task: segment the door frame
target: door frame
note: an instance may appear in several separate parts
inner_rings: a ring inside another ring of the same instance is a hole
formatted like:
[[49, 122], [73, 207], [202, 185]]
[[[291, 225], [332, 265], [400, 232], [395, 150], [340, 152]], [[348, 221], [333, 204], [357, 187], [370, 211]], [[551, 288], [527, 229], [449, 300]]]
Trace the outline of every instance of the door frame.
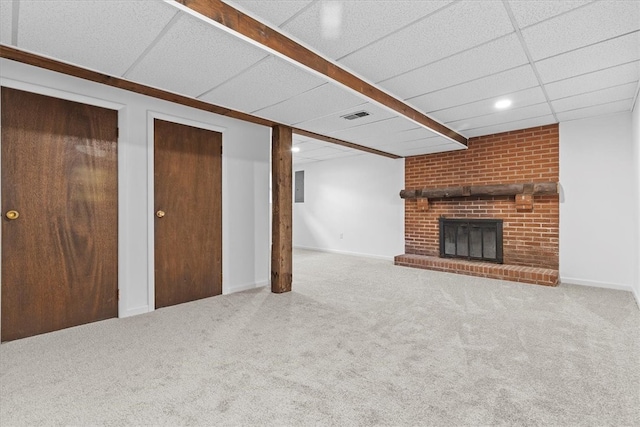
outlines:
[[[66, 100], [85, 104], [117, 111], [118, 129], [127, 129], [127, 122], [126, 105], [101, 98], [91, 97], [48, 87], [2, 77], [0, 81], [0, 86]], [[119, 149], [127, 143], [127, 135], [123, 132], [118, 134], [117, 142], [118, 146], [117, 155], [118, 169], [117, 167], [118, 212], [117, 229], [118, 227], [117, 245], [118, 253], [117, 257], [118, 263], [118, 271], [117, 284], [119, 292], [125, 289], [121, 285], [124, 278], [123, 267], [125, 265], [124, 252], [126, 232], [127, 228], [123, 220], [126, 214], [124, 193], [121, 189], [126, 188], [124, 171], [121, 165], [125, 164], [127, 155], [126, 150]], [[126, 311], [126, 295], [122, 292], [118, 302], [118, 318]], [[0, 269], [2, 264], [0, 255]], [[2, 239], [1, 230], [0, 231], [0, 239]], [[0, 287], [2, 286], [0, 277]]]
[[[158, 119], [170, 122], [207, 130], [218, 132], [222, 134], [222, 157], [221, 161], [222, 175], [222, 187], [224, 192], [224, 135], [226, 127], [214, 125], [180, 116], [163, 113], [157, 111], [147, 110], [147, 169], [148, 173], [147, 188], [147, 193], [148, 197], [147, 204], [148, 244], [148, 304], [149, 312], [155, 311], [155, 214], [154, 210], [155, 202], [155, 177], [154, 173], [155, 159], [155, 134], [154, 119]], [[225, 294], [224, 264], [223, 262], [222, 283], [222, 294]]]

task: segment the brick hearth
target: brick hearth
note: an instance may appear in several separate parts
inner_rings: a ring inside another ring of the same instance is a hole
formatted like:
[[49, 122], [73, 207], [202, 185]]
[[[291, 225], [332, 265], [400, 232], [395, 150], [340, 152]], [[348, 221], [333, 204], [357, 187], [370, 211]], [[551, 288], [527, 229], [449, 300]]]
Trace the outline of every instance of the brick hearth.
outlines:
[[506, 280], [518, 282], [550, 286], [558, 286], [558, 270], [512, 265], [496, 264], [492, 263], [460, 260], [447, 259], [429, 256], [406, 254], [396, 256], [394, 260], [396, 265], [410, 267], [475, 276]]

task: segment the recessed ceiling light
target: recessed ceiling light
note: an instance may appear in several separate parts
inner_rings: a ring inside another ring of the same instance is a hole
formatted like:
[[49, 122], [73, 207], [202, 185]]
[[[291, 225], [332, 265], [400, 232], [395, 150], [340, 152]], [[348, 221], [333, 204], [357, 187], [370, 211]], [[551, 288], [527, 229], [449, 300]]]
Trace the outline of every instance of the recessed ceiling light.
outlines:
[[295, 146], [291, 148], [291, 151], [294, 153], [300, 152], [300, 148], [299, 147], [295, 147]]
[[509, 107], [512, 103], [512, 101], [508, 99], [502, 99], [504, 100], [500, 100], [495, 103], [495, 108], [500, 109], [504, 109]]

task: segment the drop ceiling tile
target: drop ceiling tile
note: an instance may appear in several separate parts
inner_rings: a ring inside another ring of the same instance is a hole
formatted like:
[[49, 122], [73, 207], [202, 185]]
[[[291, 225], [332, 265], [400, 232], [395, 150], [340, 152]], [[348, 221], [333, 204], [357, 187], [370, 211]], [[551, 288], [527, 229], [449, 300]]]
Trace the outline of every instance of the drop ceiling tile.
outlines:
[[396, 132], [390, 135], [384, 133], [367, 138], [362, 138], [361, 143], [374, 148], [396, 143], [420, 140], [431, 138], [438, 137], [439, 135], [423, 127], [417, 127], [412, 129]]
[[352, 157], [366, 153], [364, 151], [353, 149], [352, 149], [348, 151], [335, 151], [334, 153], [330, 153], [319, 157], [316, 157], [322, 160], [330, 160], [340, 158]]
[[126, 76], [129, 79], [182, 94], [195, 97], [219, 85], [267, 56], [264, 51], [241, 40], [193, 16], [184, 13], [162, 38]]
[[284, 25], [283, 29], [298, 39], [318, 50], [328, 57], [334, 59], [339, 58], [379, 39], [437, 10], [451, 2], [451, 0], [437, 1], [410, 2], [388, 1], [382, 0], [348, 1], [340, 2], [323, 0], [315, 3], [309, 8]]
[[319, 161], [317, 160], [312, 158], [308, 158], [300, 156], [294, 155], [293, 158], [293, 165], [301, 165], [310, 163]]
[[324, 84], [326, 81], [293, 65], [277, 57], [271, 56], [254, 65], [246, 71], [227, 81], [201, 97], [202, 100], [241, 111], [252, 112], [280, 102]]
[[267, 1], [263, 0], [258, 1], [254, 0], [234, 0], [225, 2], [238, 9], [248, 13], [255, 17], [259, 17], [262, 22], [268, 23], [279, 26], [299, 12], [305, 7], [313, 1], [311, 0], [271, 0]]
[[536, 62], [535, 64], [543, 83], [548, 83], [631, 62], [640, 60], [640, 32], [631, 34], [596, 44]]
[[544, 85], [547, 93], [552, 100], [589, 92], [609, 87], [632, 82], [640, 80], [640, 61], [633, 62], [567, 79]]
[[421, 21], [376, 42], [341, 59], [340, 63], [370, 80], [377, 82], [399, 74], [428, 64], [512, 32], [513, 28], [509, 18], [501, 2], [459, 1]]
[[506, 98], [512, 101], [511, 109], [514, 109], [544, 102], [547, 100], [541, 88], [538, 86], [509, 94], [487, 99], [455, 107], [427, 113], [429, 116], [443, 123], [476, 117], [491, 114], [497, 111], [494, 105], [498, 100]]
[[640, 1], [601, 1], [592, 3], [586, 6], [530, 27], [522, 31], [523, 38], [534, 60], [538, 60], [592, 44], [640, 29]]
[[304, 156], [311, 158], [319, 158], [338, 154], [342, 154], [346, 151], [341, 146], [334, 144], [326, 144], [324, 147], [315, 149], [310, 151], [300, 151], [299, 153]]
[[492, 126], [532, 118], [551, 115], [552, 111], [547, 102], [542, 103], [520, 108], [510, 109], [483, 116], [451, 122], [446, 125], [459, 132], [462, 132], [467, 129], [474, 129], [482, 127]]
[[512, 34], [507, 36], [431, 64], [381, 82], [379, 85], [403, 99], [417, 96], [493, 74], [528, 63], [528, 60], [516, 35]]
[[271, 106], [254, 112], [254, 114], [285, 124], [292, 125], [331, 114], [335, 114], [346, 109], [363, 104], [363, 99], [353, 94], [346, 89], [341, 88], [331, 83], [327, 83], [323, 85], [289, 99], [276, 105]]
[[451, 151], [456, 151], [465, 149], [463, 146], [449, 142], [445, 144], [437, 145], [422, 149], [421, 148], [404, 150], [400, 149], [393, 153], [394, 154], [406, 157], [421, 155], [439, 153]]
[[313, 151], [316, 150], [326, 147], [327, 143], [323, 142], [320, 142], [316, 140], [308, 140], [310, 141], [306, 141], [299, 143], [294, 143], [293, 145], [299, 148], [301, 148], [300, 149], [299, 153], [303, 153], [302, 155]]
[[[322, 134], [327, 134], [341, 130], [363, 125], [369, 123], [386, 119], [397, 116], [398, 115], [371, 103], [364, 103], [354, 107], [323, 117], [307, 121], [297, 124], [299, 128]], [[366, 111], [371, 115], [353, 120], [348, 120], [342, 117], [342, 116], [361, 111]]]
[[375, 146], [375, 148], [383, 151], [387, 151], [391, 150], [393, 151], [404, 150], [427, 149], [431, 147], [436, 145], [449, 144], [448, 140], [443, 138], [436, 137], [426, 138], [410, 141], [401, 141], [387, 142], [385, 145]]
[[540, 22], [594, 1], [592, 0], [584, 0], [580, 1], [568, 0], [559, 1], [555, 0], [523, 1], [521, 0], [509, 0], [509, 4], [513, 12], [517, 22], [520, 28], [524, 28], [530, 25]]
[[12, 15], [13, 7], [12, 9], [13, 2], [11, 1], [4, 0], [0, 2], [0, 42], [7, 45], [11, 45], [12, 33]]
[[503, 124], [483, 127], [462, 132], [469, 138], [511, 131], [515, 130], [526, 129], [531, 127], [540, 126], [556, 123], [554, 116], [550, 115], [546, 116], [526, 119]]
[[517, 68], [476, 80], [424, 95], [411, 99], [410, 103], [414, 105], [419, 109], [427, 112], [440, 110], [470, 103], [485, 99], [494, 99], [499, 96], [506, 95], [525, 89], [534, 87], [538, 85], [538, 81], [530, 65], [526, 65]]
[[137, 1], [123, 2], [95, 1], [48, 1], [22, 0], [19, 4], [18, 47], [105, 73], [120, 76], [125, 72], [154, 40], [177, 12], [175, 8], [163, 2]]
[[585, 118], [610, 114], [621, 112], [630, 111], [633, 103], [633, 99], [627, 99], [599, 105], [557, 113], [558, 120], [562, 122]]
[[552, 104], [556, 112], [561, 112], [578, 109], [611, 102], [632, 98], [634, 97], [638, 86], [637, 82], [626, 84], [612, 87], [552, 101]]
[[331, 133], [331, 136], [359, 144], [361, 144], [371, 138], [374, 138], [386, 135], [394, 135], [405, 130], [413, 129], [419, 127], [419, 126], [406, 118], [398, 117], [388, 119]]

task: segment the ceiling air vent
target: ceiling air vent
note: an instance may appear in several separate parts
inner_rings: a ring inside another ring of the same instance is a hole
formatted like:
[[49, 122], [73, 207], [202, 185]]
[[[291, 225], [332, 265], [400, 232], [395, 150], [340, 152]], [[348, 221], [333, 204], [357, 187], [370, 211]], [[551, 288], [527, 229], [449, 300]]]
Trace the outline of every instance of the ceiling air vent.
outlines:
[[365, 111], [360, 111], [358, 112], [357, 112], [342, 116], [341, 117], [348, 120], [354, 120], [360, 118], [365, 117], [370, 115], [371, 114]]

